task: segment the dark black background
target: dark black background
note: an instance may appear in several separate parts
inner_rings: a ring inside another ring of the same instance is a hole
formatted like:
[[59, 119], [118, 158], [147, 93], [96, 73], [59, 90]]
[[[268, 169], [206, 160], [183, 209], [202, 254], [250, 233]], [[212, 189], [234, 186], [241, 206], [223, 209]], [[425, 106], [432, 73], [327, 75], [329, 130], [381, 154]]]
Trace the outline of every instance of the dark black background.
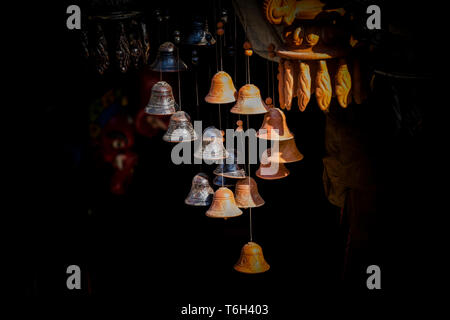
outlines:
[[[88, 147], [87, 103], [110, 87], [124, 87], [132, 97], [137, 75], [132, 73], [125, 76], [111, 74], [103, 78], [94, 74], [80, 58], [78, 34], [65, 28], [67, 5], [77, 2], [63, 2], [32, 4], [15, 23], [19, 34], [8, 43], [18, 49], [11, 64], [13, 89], [10, 93], [16, 106], [26, 109], [14, 131], [21, 136], [13, 160], [20, 168], [11, 188], [19, 194], [14, 209], [17, 231], [11, 241], [14, 254], [14, 293], [36, 296], [71, 296], [91, 293], [98, 296], [138, 296], [150, 299], [154, 307], [169, 304], [175, 314], [175, 306], [183, 304], [234, 303], [263, 303], [275, 306], [275, 313], [283, 308], [294, 309], [297, 296], [305, 294], [342, 292], [341, 272], [343, 253], [343, 238], [338, 225], [339, 209], [330, 205], [324, 196], [322, 182], [325, 116], [314, 103], [302, 114], [294, 107], [288, 114], [288, 125], [295, 135], [297, 145], [305, 157], [304, 161], [288, 165], [291, 175], [286, 179], [275, 181], [256, 180], [266, 205], [253, 211], [255, 241], [261, 245], [271, 269], [266, 274], [248, 276], [235, 272], [232, 267], [239, 257], [240, 249], [248, 240], [248, 214], [224, 222], [206, 218], [203, 208], [186, 207], [183, 201], [189, 190], [192, 177], [200, 170], [199, 166], [173, 165], [170, 160], [171, 145], [164, 143], [159, 136], [151, 140], [139, 137], [134, 148], [140, 157], [128, 195], [121, 197], [108, 194], [104, 179], [93, 168]], [[435, 105], [430, 102], [424, 109], [424, 132], [413, 138], [392, 133], [389, 107], [382, 104], [358, 113], [368, 126], [373, 160], [377, 167], [377, 227], [373, 234], [370, 258], [383, 269], [382, 293], [370, 293], [363, 289], [365, 279], [347, 290], [370, 296], [399, 292], [419, 292], [424, 276], [422, 266], [434, 263], [424, 242], [427, 216], [433, 214], [422, 187], [433, 188], [427, 181], [430, 174], [424, 170], [431, 145], [424, 143], [427, 136], [427, 115], [434, 111]], [[428, 33], [416, 21], [428, 22], [430, 17], [409, 4], [395, 6], [382, 3], [383, 22], [394, 21], [412, 32], [408, 43], [421, 43]], [[172, 29], [188, 30], [191, 17], [201, 11], [211, 13], [211, 4], [200, 1], [195, 5], [188, 1], [181, 3], [163, 3], [138, 4], [151, 16], [153, 8], [166, 6], [171, 9]], [[66, 290], [66, 267], [72, 264], [80, 265], [84, 276], [81, 293]], [[253, 81], [266, 97], [266, 61], [255, 55], [251, 58]], [[183, 108], [197, 119], [190, 72], [182, 77]], [[207, 125], [217, 125], [217, 107], [201, 102], [200, 112]], [[244, 84], [242, 29], [237, 47], [238, 67], [237, 88]], [[407, 49], [413, 61], [405, 67], [409, 72], [430, 59], [422, 53]], [[236, 118], [225, 111], [231, 106], [222, 106], [223, 123], [233, 128]], [[201, 75], [200, 102], [208, 91], [210, 75]], [[377, 64], [391, 66], [393, 55], [378, 56]], [[259, 128], [263, 116], [253, 116], [250, 121], [250, 127]], [[225, 61], [224, 69], [233, 75], [232, 61]], [[202, 167], [209, 175], [213, 168]], [[76, 154], [82, 155], [79, 162], [74, 160]], [[424, 89], [424, 95], [433, 91]]]

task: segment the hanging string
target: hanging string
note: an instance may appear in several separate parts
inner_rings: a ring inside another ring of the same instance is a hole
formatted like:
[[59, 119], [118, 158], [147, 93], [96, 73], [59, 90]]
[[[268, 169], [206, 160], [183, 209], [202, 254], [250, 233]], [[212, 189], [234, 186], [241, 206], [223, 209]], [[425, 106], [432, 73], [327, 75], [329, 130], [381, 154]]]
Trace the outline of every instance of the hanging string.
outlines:
[[182, 110], [181, 95], [181, 87], [180, 70], [180, 63], [179, 52], [179, 48], [177, 48], [177, 60], [178, 78], [178, 93], [179, 105], [180, 111]]
[[271, 61], [271, 68], [272, 84], [272, 96], [273, 102], [275, 105], [275, 82], [274, 67], [274, 63], [275, 62]]
[[[253, 240], [253, 236], [252, 219], [252, 209], [250, 206], [249, 211], [249, 226], [250, 238], [250, 242], [254, 241]], [[250, 161], [250, 138], [248, 141], [248, 183], [250, 187], [251, 166]], [[247, 115], [247, 129], [249, 130], [250, 128], [249, 115]]]
[[266, 60], [266, 66], [267, 82], [267, 95], [269, 98], [270, 94], [270, 77], [269, 62], [270, 61]]
[[234, 57], [234, 82], [236, 85], [237, 73], [237, 19], [235, 9], [234, 12], [234, 48], [235, 52]]
[[223, 36], [219, 36], [219, 41], [220, 57], [220, 71], [223, 71], [223, 61], [222, 46], [222, 41]]
[[251, 82], [250, 73], [250, 58], [251, 57], [247, 56], [247, 60], [248, 76], [248, 84], [252, 83]]
[[196, 101], [196, 105], [197, 119], [200, 119], [200, 113], [199, 102], [198, 85], [198, 71], [196, 68], [194, 73], [195, 79], [195, 89]]

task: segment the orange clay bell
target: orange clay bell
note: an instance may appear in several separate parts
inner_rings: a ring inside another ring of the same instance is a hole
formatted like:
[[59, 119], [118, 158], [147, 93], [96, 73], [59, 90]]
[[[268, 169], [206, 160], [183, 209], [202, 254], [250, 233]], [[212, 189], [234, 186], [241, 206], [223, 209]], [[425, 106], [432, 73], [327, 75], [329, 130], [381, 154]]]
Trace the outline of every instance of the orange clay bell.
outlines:
[[260, 246], [254, 242], [249, 242], [244, 245], [241, 251], [240, 257], [238, 261], [234, 266], [235, 270], [242, 273], [253, 274], [262, 273], [268, 271], [270, 268], [269, 264], [265, 261], [262, 250], [261, 246]]
[[230, 103], [236, 101], [236, 90], [231, 77], [229, 74], [223, 71], [218, 71], [213, 77], [211, 81], [211, 85], [210, 90], [208, 94], [205, 98], [205, 101], [212, 104], [221, 104]]

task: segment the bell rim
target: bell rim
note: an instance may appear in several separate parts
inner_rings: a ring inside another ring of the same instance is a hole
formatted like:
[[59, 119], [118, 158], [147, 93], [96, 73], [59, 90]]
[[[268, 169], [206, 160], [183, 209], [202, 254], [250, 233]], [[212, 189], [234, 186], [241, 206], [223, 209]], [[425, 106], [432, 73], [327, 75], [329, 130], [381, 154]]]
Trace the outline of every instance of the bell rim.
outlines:
[[168, 136], [166, 134], [162, 137], [163, 141], [171, 143], [175, 143], [190, 142], [195, 141], [199, 138], [198, 137], [194, 137], [188, 140], [184, 139], [180, 141], [181, 140], [169, 140]]
[[260, 170], [259, 168], [255, 173], [256, 176], [261, 179], [266, 180], [277, 180], [285, 178], [289, 176], [290, 175], [290, 171], [286, 169], [287, 170], [286, 173], [288, 174], [283, 175], [269, 176], [265, 176], [261, 175]]
[[291, 132], [291, 136], [287, 137], [281, 137], [277, 139], [266, 137], [268, 136], [267, 132], [266, 134], [260, 134], [258, 129], [258, 132], [256, 134], [257, 138], [264, 140], [277, 141], [285, 141], [290, 140], [295, 138], [295, 137]]
[[288, 163], [292, 163], [300, 161], [304, 159], [304, 155], [300, 153], [300, 156], [299, 156], [292, 160], [287, 160], [280, 158], [282, 157], [276, 157], [279, 159], [273, 159], [272, 156], [268, 157], [268, 161], [274, 163], [284, 163], [282, 164]]
[[177, 105], [176, 101], [172, 107], [168, 107], [174, 110], [173, 112], [171, 111], [168, 113], [153, 113], [148, 111], [150, 111], [152, 110], [152, 106], [147, 104], [145, 108], [145, 112], [150, 115], [159, 116], [166, 116], [175, 114], [177, 112], [178, 104]]
[[239, 170], [236, 172], [240, 172], [243, 176], [233, 176], [226, 172], [218, 171], [217, 170], [219, 169], [216, 169], [212, 172], [217, 176], [221, 176], [226, 178], [237, 179], [241, 180], [246, 178], [246, 174], [244, 169]]
[[209, 214], [210, 210], [208, 210], [205, 214], [206, 216], [210, 218], [225, 219], [241, 216], [243, 213], [243, 211], [239, 209], [239, 213], [233, 215], [227, 216], [216, 216]]
[[247, 206], [239, 205], [237, 200], [236, 199], [236, 203], [238, 207], [239, 208], [243, 209], [252, 208], [257, 208], [262, 206], [266, 203], [265, 202], [262, 198], [262, 203], [258, 205], [251, 206]]
[[220, 102], [219, 103], [216, 99], [215, 101], [209, 94], [204, 98], [207, 103], [212, 104], [226, 104], [234, 102], [236, 102], [234, 95], [232, 99], [231, 97], [228, 99], [224, 99]]
[[243, 273], [248, 274], [258, 274], [266, 272], [269, 270], [270, 270], [270, 265], [266, 262], [264, 266], [261, 271], [249, 271], [249, 268], [243, 268], [236, 264], [233, 267], [235, 271]]
[[195, 153], [194, 154], [194, 158], [208, 161], [215, 161], [222, 160], [227, 158], [227, 156], [222, 157], [218, 158], [206, 158], [202, 156], [204, 155], [201, 155], [201, 156]]
[[202, 207], [211, 205], [211, 203], [212, 201], [208, 203], [209, 202], [204, 202], [201, 204], [194, 204], [192, 201], [190, 204], [186, 198], [184, 202], [186, 205], [198, 207]]
[[249, 115], [264, 114], [268, 112], [268, 110], [263, 111], [247, 112], [240, 112], [236, 110], [238, 108], [233, 107], [230, 111], [231, 113], [236, 114]]

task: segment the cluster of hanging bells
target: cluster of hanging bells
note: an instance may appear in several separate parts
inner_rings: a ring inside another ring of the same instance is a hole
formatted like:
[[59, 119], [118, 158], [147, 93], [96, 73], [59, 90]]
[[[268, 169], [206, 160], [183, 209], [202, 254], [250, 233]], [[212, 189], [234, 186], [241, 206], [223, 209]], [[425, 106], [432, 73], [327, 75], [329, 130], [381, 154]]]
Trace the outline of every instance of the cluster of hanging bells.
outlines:
[[[208, 127], [203, 131], [201, 146], [194, 153], [193, 157], [213, 162], [220, 162], [214, 171], [215, 177], [213, 184], [220, 187], [214, 192], [205, 173], [196, 174], [192, 181], [191, 189], [185, 200], [186, 205], [197, 206], [210, 206], [205, 215], [212, 218], [221, 218], [226, 219], [240, 216], [244, 212], [239, 208], [252, 208], [261, 206], [265, 203], [258, 191], [256, 180], [246, 175], [245, 171], [238, 163], [238, 157], [235, 149], [228, 153], [223, 144], [223, 132], [214, 127]], [[150, 99], [145, 109], [148, 114], [159, 116], [171, 116], [168, 129], [163, 137], [164, 141], [177, 143], [192, 141], [198, 138], [187, 113], [180, 110], [174, 98], [171, 86], [167, 82], [161, 81], [153, 85]], [[266, 113], [271, 110], [262, 100], [259, 89], [253, 84], [244, 85], [237, 93], [232, 80], [228, 73], [221, 71], [214, 75], [209, 92], [205, 99], [210, 104], [223, 104], [236, 102], [231, 111], [232, 113], [249, 115]], [[269, 266], [264, 259], [261, 247], [253, 242], [249, 242], [242, 248], [240, 258], [234, 267], [237, 271], [247, 273], [258, 273], [267, 271]], [[153, 71], [166, 72], [187, 71], [187, 66], [175, 53], [176, 48], [171, 42], [165, 42], [159, 48], [157, 57], [150, 67]], [[193, 24], [193, 34], [187, 38], [187, 43], [193, 45], [204, 45], [207, 35], [207, 31], [202, 33], [200, 24]], [[230, 188], [235, 184], [235, 194]], [[242, 130], [242, 122], [238, 129]]]
[[[163, 140], [167, 142], [171, 142], [175, 143], [192, 141], [198, 138], [191, 121], [190, 117], [186, 112], [182, 111], [176, 102], [173, 93], [172, 87], [166, 81], [159, 81], [152, 87], [149, 101], [145, 109], [146, 113], [155, 116], [171, 116], [167, 132], [163, 135]], [[154, 71], [165, 72], [175, 72], [187, 70], [187, 65], [180, 59], [178, 54], [175, 54], [177, 49], [172, 42], [165, 42], [159, 46], [157, 57], [154, 62], [150, 65], [150, 69]]]

